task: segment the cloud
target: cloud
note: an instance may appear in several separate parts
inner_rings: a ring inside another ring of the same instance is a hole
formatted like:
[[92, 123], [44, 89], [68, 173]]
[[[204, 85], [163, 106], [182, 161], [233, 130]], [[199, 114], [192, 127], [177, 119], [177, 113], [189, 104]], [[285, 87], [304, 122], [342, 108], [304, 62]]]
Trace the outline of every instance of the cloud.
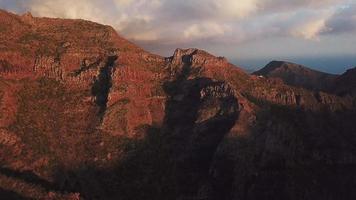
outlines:
[[218, 14], [223, 15], [234, 18], [242, 18], [248, 16], [253, 13], [257, 11], [257, 0], [242, 0], [238, 1], [234, 0], [216, 0], [212, 3], [214, 3], [218, 12]]
[[318, 19], [316, 20], [310, 21], [306, 23], [304, 23], [299, 26], [293, 27], [292, 31], [291, 29], [291, 34], [297, 37], [301, 37], [307, 39], [318, 39], [316, 38], [320, 35], [319, 34], [327, 30], [327, 28], [325, 24], [325, 20], [323, 19]]
[[207, 38], [222, 35], [224, 35], [225, 32], [229, 30], [229, 27], [217, 24], [218, 23], [205, 23], [201, 24], [194, 24], [190, 26], [185, 30], [183, 34], [185, 38], [189, 39], [193, 38]]
[[356, 32], [356, 3], [342, 7], [332, 16], [330, 18], [326, 23], [326, 24], [329, 28], [329, 33], [346, 33], [350, 32], [352, 33]]
[[70, 18], [81, 18], [111, 25], [117, 29], [122, 35], [140, 44], [157, 46], [159, 44], [177, 46], [189, 43], [193, 46], [207, 43], [224, 44], [239, 44], [255, 40], [277, 37], [291, 37], [309, 40], [318, 40], [320, 35], [354, 31], [356, 27], [356, 6], [351, 4], [349, 0], [228, 0], [107, 0], [78, 0], [74, 1], [52, 0], [0, 0], [0, 6], [11, 4], [22, 5], [22, 10], [30, 10], [34, 15], [39, 16]]
[[[80, 18], [105, 24], [111, 25], [130, 39], [139, 40], [156, 40], [157, 38], [156, 34], [153, 30], [151, 22], [155, 15], [154, 16], [155, 9], [159, 7], [160, 1], [156, 0], [149, 1], [147, 0], [103, 0], [99, 1], [85, 0], [68, 1], [56, 0], [30, 0], [26, 1], [21, 1], [25, 10], [29, 10], [36, 16], [54, 17], [76, 19]], [[21, 0], [14, 0], [19, 2]]]
[[131, 0], [116, 0], [113, 2], [117, 5], [116, 6], [120, 8], [120, 7], [124, 7], [128, 6], [135, 1]]
[[334, 7], [335, 5], [347, 3], [347, 0], [261, 0], [259, 6], [261, 9], [269, 13], [270, 12], [285, 12], [302, 10], [315, 9], [319, 10], [321, 8], [330, 7], [328, 6]]
[[290, 28], [289, 29], [289, 33], [293, 36], [303, 38], [309, 40], [319, 40], [319, 36], [326, 32], [330, 30], [326, 23], [329, 18], [334, 14], [335, 10], [331, 9], [326, 9], [324, 10], [320, 10], [316, 12], [314, 11], [306, 11], [308, 12], [303, 11], [298, 13], [290, 18], [291, 24]]
[[28, 9], [36, 15], [41, 16], [51, 17], [70, 18], [80, 18], [97, 21], [105, 21], [101, 10], [99, 6], [93, 1], [80, 0], [72, 1], [48, 0], [42, 1], [44, 0], [30, 0], [28, 5]]

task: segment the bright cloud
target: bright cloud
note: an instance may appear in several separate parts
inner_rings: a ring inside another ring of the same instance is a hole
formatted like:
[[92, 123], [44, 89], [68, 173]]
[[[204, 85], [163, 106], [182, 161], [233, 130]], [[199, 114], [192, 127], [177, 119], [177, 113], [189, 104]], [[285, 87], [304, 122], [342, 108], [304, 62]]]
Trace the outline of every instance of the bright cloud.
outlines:
[[103, 16], [105, 15], [101, 15], [102, 11], [95, 3], [91, 1], [81, 0], [71, 1], [49, 0], [45, 1], [41, 0], [31, 0], [27, 6], [28, 9], [36, 15], [41, 16], [51, 17], [70, 18], [80, 18], [97, 21], [104, 21]]
[[116, 7], [117, 5], [120, 9], [120, 7], [124, 7], [128, 6], [133, 2], [135, 1], [131, 0], [115, 0], [114, 3], [116, 3]]
[[253, 13], [257, 11], [257, 0], [242, 0], [238, 1], [234, 0], [216, 0], [212, 3], [214, 3], [216, 7], [216, 11], [221, 15], [225, 15], [234, 18], [240, 18], [248, 16]]
[[319, 34], [327, 30], [327, 28], [325, 24], [325, 20], [323, 19], [319, 19], [305, 23], [303, 23], [299, 26], [293, 27], [292, 31], [291, 29], [291, 34], [297, 37], [301, 37], [307, 39], [318, 39]]
[[202, 24], [194, 24], [188, 27], [183, 33], [184, 37], [188, 39], [191, 38], [207, 38], [222, 35], [224, 35], [225, 32], [229, 30], [229, 28], [225, 26], [214, 23], [204, 23]]

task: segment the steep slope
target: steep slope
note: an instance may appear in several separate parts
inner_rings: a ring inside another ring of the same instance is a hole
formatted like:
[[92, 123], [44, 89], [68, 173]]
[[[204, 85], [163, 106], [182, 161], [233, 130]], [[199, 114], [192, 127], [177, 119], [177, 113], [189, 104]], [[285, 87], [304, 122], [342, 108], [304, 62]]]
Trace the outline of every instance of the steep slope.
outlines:
[[335, 84], [332, 91], [339, 95], [343, 96], [348, 95], [355, 96], [356, 94], [356, 68], [355, 68], [347, 70], [348, 71], [343, 74], [336, 79]]
[[283, 80], [286, 84], [294, 86], [301, 87], [312, 90], [316, 90], [329, 91], [334, 81], [338, 77], [335, 75], [329, 74], [310, 69], [304, 66], [292, 63], [281, 61], [272, 61], [262, 69], [253, 73], [254, 75], [263, 76], [270, 78], [279, 78]]
[[16, 199], [211, 199], [334, 199], [354, 199], [355, 161], [356, 130], [354, 124], [356, 117], [354, 97], [344, 97], [289, 86], [279, 81], [251, 76], [221, 57], [216, 57], [200, 49], [177, 49], [171, 57], [165, 58], [148, 53], [121, 37], [110, 27], [82, 20], [35, 18], [28, 14], [20, 16], [0, 10], [0, 196]]
[[[192, 49], [183, 50], [178, 49], [170, 60], [187, 61], [197, 76], [207, 77], [218, 80], [223, 80], [231, 85], [240, 104], [239, 116], [234, 126], [224, 138], [215, 152], [209, 175], [200, 185], [197, 199], [348, 199], [352, 199], [356, 195], [352, 189], [356, 175], [356, 171], [351, 168], [354, 164], [356, 131], [353, 122], [356, 118], [353, 99], [339, 97], [322, 92], [313, 92], [300, 88], [290, 87], [278, 81], [251, 76], [247, 76], [235, 67], [230, 68], [229, 64], [200, 50]], [[183, 68], [185, 64], [180, 64], [177, 69]]]
[[[0, 115], [0, 125], [2, 133], [1, 160], [1, 167], [14, 171], [25, 176], [27, 171], [45, 182], [56, 182], [56, 187], [45, 188], [45, 192], [31, 193], [37, 187], [15, 187], [24, 180], [8, 175], [13, 179], [14, 187], [8, 189], [21, 194], [25, 197], [36, 199], [41, 198], [49, 192], [54, 192], [54, 197], [59, 192], [58, 196], [73, 182], [65, 173], [57, 176], [62, 178], [56, 181], [57, 173], [79, 168], [84, 164], [97, 166], [102, 165], [111, 166], [110, 162], [118, 158], [122, 149], [118, 147], [122, 142], [119, 137], [136, 137], [140, 132], [140, 127], [146, 124], [161, 124], [163, 119], [165, 98], [161, 82], [163, 76], [164, 58], [150, 54], [122, 38], [110, 27], [82, 20], [70, 20], [39, 18], [35, 18], [30, 15], [19, 16], [0, 10], [1, 30], [0, 34], [1, 86], [0, 106], [2, 111]], [[37, 184], [29, 178], [26, 183], [30, 185]], [[2, 187], [10, 187], [4, 182], [0, 181]]]

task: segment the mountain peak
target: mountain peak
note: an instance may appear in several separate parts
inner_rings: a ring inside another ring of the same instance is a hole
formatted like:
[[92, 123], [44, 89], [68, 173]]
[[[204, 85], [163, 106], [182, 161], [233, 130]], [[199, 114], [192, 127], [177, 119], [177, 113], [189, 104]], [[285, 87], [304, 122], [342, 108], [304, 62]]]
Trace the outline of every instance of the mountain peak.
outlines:
[[292, 86], [301, 87], [312, 90], [321, 90], [325, 91], [329, 90], [334, 80], [338, 76], [330, 74], [311, 69], [305, 66], [297, 64], [291, 62], [281, 61], [272, 61], [260, 70], [253, 73], [253, 75], [257, 75], [264, 76], [268, 78], [279, 78], [283, 80], [287, 84]]
[[32, 13], [28, 11], [29, 12], [24, 13], [21, 17], [26, 18], [33, 18], [33, 17]]
[[35, 16], [34, 18], [31, 12], [27, 12], [21, 16], [22, 22], [23, 20], [26, 24], [27, 23], [31, 25], [34, 25], [35, 23]]
[[190, 63], [196, 66], [203, 65], [210, 63], [212, 64], [214, 63], [219, 66], [222, 65], [226, 65], [228, 64], [228, 60], [224, 57], [217, 57], [203, 50], [195, 48], [191, 48], [185, 49], [177, 48], [174, 53], [172, 57], [170, 57], [173, 63], [177, 64], [186, 63]]
[[292, 71], [297, 70], [309, 71], [313, 71], [313, 70], [307, 67], [294, 63], [286, 61], [280, 61], [274, 60], [269, 63], [263, 68], [260, 70], [253, 73], [255, 75], [267, 75], [272, 72], [276, 70], [288, 70]]
[[335, 82], [334, 92], [339, 95], [343, 95], [341, 96], [347, 95], [351, 95], [355, 96], [356, 94], [356, 67], [346, 71], [346, 72], [338, 77]]

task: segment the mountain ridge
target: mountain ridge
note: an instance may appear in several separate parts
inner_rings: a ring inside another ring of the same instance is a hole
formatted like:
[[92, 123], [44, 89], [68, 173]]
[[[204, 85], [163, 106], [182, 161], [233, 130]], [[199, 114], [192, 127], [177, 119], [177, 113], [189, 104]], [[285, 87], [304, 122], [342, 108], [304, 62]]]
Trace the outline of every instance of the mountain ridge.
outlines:
[[8, 198], [39, 199], [176, 199], [294, 199], [351, 199], [356, 196], [354, 188], [356, 158], [355, 97], [327, 93], [287, 85], [279, 80], [249, 75], [223, 58], [198, 49], [176, 49], [171, 57], [163, 57], [147, 52], [123, 38], [111, 27], [81, 20], [68, 20], [19, 16], [0, 10], [0, 195]]
[[263, 68], [253, 73], [255, 75], [260, 75], [271, 78], [281, 78], [286, 84], [294, 86], [298, 86], [303, 87], [307, 89], [314, 90], [330, 91], [331, 88], [334, 84], [335, 79], [339, 76], [311, 69], [307, 67], [293, 63], [284, 61], [272, 61]]
[[349, 95], [354, 96], [356, 95], [355, 91], [356, 81], [355, 76], [356, 78], [356, 67], [348, 70], [337, 78], [336, 81], [335, 85], [333, 89], [336, 94], [341, 95]]

